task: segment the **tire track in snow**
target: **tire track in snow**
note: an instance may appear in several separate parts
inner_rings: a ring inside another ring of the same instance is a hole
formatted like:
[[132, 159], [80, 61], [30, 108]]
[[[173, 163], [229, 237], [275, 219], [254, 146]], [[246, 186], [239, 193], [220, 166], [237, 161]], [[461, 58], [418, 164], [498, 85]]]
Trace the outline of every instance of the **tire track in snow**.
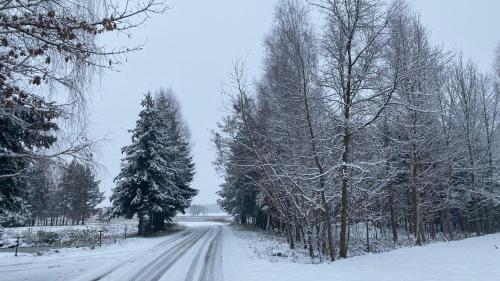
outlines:
[[[173, 269], [184, 255], [191, 251], [194, 253], [189, 267], [185, 281], [222, 281], [222, 226], [211, 226], [209, 227], [197, 228], [189, 230], [158, 245], [159, 247], [153, 250], [154, 253], [161, 252], [155, 257], [150, 258], [143, 261], [141, 266], [139, 266], [133, 270], [130, 278], [121, 276], [121, 280], [159, 281], [169, 269]], [[134, 263], [141, 263], [140, 259], [135, 258], [119, 264], [96, 278], [90, 279], [94, 281], [112, 279], [119, 276], [121, 269], [125, 269], [126, 266], [136, 267]]]
[[[196, 253], [195, 257], [191, 264], [186, 277], [185, 281], [192, 281], [194, 280], [194, 276], [196, 272], [200, 258], [202, 255], [203, 250], [204, 252], [205, 246], [206, 245], [201, 245], [201, 246]], [[206, 242], [212, 241], [211, 236], [210, 234]], [[212, 230], [213, 230], [212, 226], [211, 229]]]
[[222, 227], [218, 225], [218, 231], [215, 237], [211, 241], [204, 260], [203, 266], [201, 270], [199, 281], [223, 281], [222, 266], [222, 241], [221, 239]]
[[[166, 247], [170, 245], [191, 234], [193, 234], [193, 230], [187, 230], [182, 232], [177, 235], [175, 235], [163, 242], [156, 245], [150, 253], [155, 253], [161, 251]], [[119, 269], [130, 263], [136, 262], [136, 258], [133, 258], [126, 261], [122, 262], [108, 270], [98, 276], [91, 279], [89, 280], [92, 281], [98, 281], [103, 279]]]
[[188, 251], [204, 236], [209, 233], [210, 227], [205, 229], [199, 229], [191, 235], [172, 247], [168, 249], [154, 261], [140, 269], [140, 271], [128, 280], [154, 281], [158, 281], [168, 269], [170, 269], [177, 261], [180, 258]]

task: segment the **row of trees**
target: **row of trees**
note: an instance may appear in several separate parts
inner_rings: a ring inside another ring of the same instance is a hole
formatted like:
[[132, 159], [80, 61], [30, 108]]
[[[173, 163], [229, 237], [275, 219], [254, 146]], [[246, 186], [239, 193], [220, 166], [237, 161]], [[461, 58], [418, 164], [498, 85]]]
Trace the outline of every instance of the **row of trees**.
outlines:
[[47, 160], [38, 160], [34, 165], [30, 173], [30, 177], [28, 186], [29, 196], [29, 213], [30, 217], [26, 217], [28, 225], [50, 225], [85, 224], [85, 220], [98, 212], [97, 205], [103, 201], [105, 192], [101, 192], [99, 188], [100, 181], [96, 180], [96, 175], [88, 164], [83, 164], [74, 159], [68, 164], [58, 165]]
[[189, 186], [194, 177], [194, 166], [189, 141], [190, 135], [181, 114], [180, 105], [174, 94], [171, 90], [159, 90], [154, 98], [150, 93], [146, 94], [141, 104], [143, 108], [136, 123], [135, 129], [131, 130], [132, 136], [132, 144], [123, 148], [122, 151], [125, 157], [122, 161], [121, 172], [115, 179], [116, 185], [111, 198], [113, 205], [111, 212], [115, 216], [123, 216], [127, 218], [138, 217], [138, 233], [141, 234], [163, 230], [168, 222], [179, 212], [183, 212], [190, 206], [192, 198], [199, 192]]
[[26, 173], [26, 184], [25, 188], [19, 191], [21, 196], [14, 200], [20, 207], [18, 211], [14, 212], [9, 216], [4, 216], [2, 222], [3, 226], [48, 225], [85, 224], [85, 220], [98, 212], [97, 205], [103, 201], [104, 197], [99, 188], [100, 181], [96, 180], [96, 175], [88, 164], [79, 162], [75, 159], [69, 163], [47, 159], [40, 159], [32, 162], [29, 169]]
[[198, 216], [203, 215], [203, 216], [207, 215], [208, 211], [208, 210], [205, 206], [201, 205], [191, 205], [188, 211], [193, 216]]
[[[264, 229], [284, 230], [293, 249], [298, 242], [307, 247], [311, 256], [317, 253], [328, 254], [333, 261], [338, 256], [347, 257], [351, 230], [361, 224], [366, 226], [367, 242], [369, 249], [369, 228], [389, 229], [393, 240], [398, 242], [402, 233], [419, 245], [441, 232], [452, 240], [459, 234], [482, 234], [500, 230], [500, 208], [499, 169], [495, 153], [498, 149], [498, 119], [500, 91], [500, 50], [495, 73], [482, 73], [474, 63], [464, 61], [460, 55], [447, 52], [430, 44], [428, 31], [405, 1], [397, 1], [390, 4], [377, 0], [314, 1], [282, 0], [276, 7], [274, 24], [265, 41], [266, 49], [262, 76], [251, 88], [243, 61], [235, 62], [232, 79], [225, 91], [230, 98], [228, 114], [214, 134], [218, 155], [215, 165], [226, 181], [221, 185], [219, 204], [243, 223], [253, 223]], [[310, 17], [311, 8], [325, 16], [319, 32]]]
[[[1, 25], [0, 42], [0, 214], [0, 225], [25, 218], [30, 209], [28, 188], [30, 172], [38, 160], [71, 157], [75, 157], [87, 161], [93, 160], [90, 152], [95, 141], [88, 139], [85, 129], [84, 109], [90, 83], [95, 74], [110, 68], [124, 60], [124, 55], [140, 48], [110, 47], [99, 44], [98, 38], [105, 33], [127, 32], [143, 23], [150, 13], [162, 13], [167, 7], [159, 0], [134, 1], [130, 0], [123, 1], [93, 0], [84, 1], [56, 0], [6, 0], [0, 2], [0, 21]], [[64, 123], [69, 120], [73, 123], [71, 128], [77, 127], [82, 129], [65, 131]]]

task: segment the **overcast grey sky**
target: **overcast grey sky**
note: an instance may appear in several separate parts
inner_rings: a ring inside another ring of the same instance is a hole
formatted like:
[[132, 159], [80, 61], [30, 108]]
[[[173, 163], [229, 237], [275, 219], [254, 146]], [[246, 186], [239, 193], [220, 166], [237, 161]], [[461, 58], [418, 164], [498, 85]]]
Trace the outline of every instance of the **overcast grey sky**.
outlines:
[[[130, 134], [126, 131], [134, 127], [143, 94], [161, 87], [172, 87], [176, 92], [183, 106], [183, 113], [192, 133], [193, 152], [197, 170], [193, 186], [201, 191], [193, 202], [201, 204], [216, 203], [218, 186], [221, 182], [212, 165], [215, 155], [210, 132], [224, 115], [222, 104], [221, 87], [230, 72], [231, 64], [235, 57], [247, 57], [247, 63], [252, 76], [259, 76], [263, 50], [263, 39], [271, 24], [275, 0], [171, 0], [167, 3], [173, 8], [163, 15], [154, 15], [146, 25], [134, 31], [131, 38], [126, 40], [122, 37], [107, 38], [107, 43], [113, 44], [117, 43], [130, 45], [145, 43], [144, 49], [140, 52], [127, 55], [127, 61], [114, 72], [105, 74], [90, 105], [92, 120], [91, 128], [95, 137], [106, 136], [109, 140], [101, 144], [101, 154], [98, 160], [106, 169], [102, 174], [102, 187], [109, 194], [114, 185], [112, 179], [118, 174], [121, 157], [121, 147], [130, 144]], [[412, 0], [412, 5], [422, 18], [422, 22], [430, 29], [434, 43], [443, 45], [446, 49], [462, 51], [465, 57], [471, 57], [485, 71], [491, 69], [494, 48], [500, 41], [500, 0]]]

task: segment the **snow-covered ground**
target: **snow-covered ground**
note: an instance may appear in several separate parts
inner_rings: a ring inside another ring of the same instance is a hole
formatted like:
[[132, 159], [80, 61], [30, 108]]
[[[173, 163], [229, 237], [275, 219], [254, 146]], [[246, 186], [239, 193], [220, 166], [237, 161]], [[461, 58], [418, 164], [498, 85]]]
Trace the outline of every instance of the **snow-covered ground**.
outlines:
[[380, 254], [369, 254], [331, 263], [311, 264], [292, 262], [287, 259], [272, 263], [267, 257], [255, 255], [255, 247], [263, 249], [256, 244], [269, 242], [257, 240], [250, 232], [248, 238], [244, 232], [236, 232], [228, 225], [211, 222], [183, 222], [186, 229], [166, 236], [154, 238], [129, 238], [125, 243], [111, 245], [93, 250], [85, 249], [65, 249], [51, 255], [37, 256], [23, 254], [15, 259], [11, 253], [0, 253], [0, 280], [154, 280], [175, 281], [180, 280], [247, 281], [267, 280], [280, 281], [305, 281], [340, 280], [344, 281], [365, 280], [390, 281], [412, 280], [425, 281], [439, 280], [448, 281], [500, 280], [500, 234], [491, 235], [459, 241], [428, 244], [424, 247], [404, 248]]
[[[337, 261], [332, 263], [313, 264], [295, 263], [282, 258], [279, 262], [269, 262], [267, 255], [256, 255], [255, 249], [262, 249], [267, 247], [268, 240], [260, 242], [254, 237], [241, 238], [241, 233], [235, 235], [234, 231], [226, 231], [224, 243], [224, 256], [233, 256], [225, 260], [226, 280], [254, 281], [258, 280], [289, 281], [303, 281], [307, 280], [316, 281], [331, 280], [354, 281], [370, 280], [383, 281], [464, 281], [487, 280], [496, 281], [500, 280], [500, 234], [489, 235], [460, 241], [432, 243], [422, 247], [403, 248], [379, 254], [370, 254]], [[265, 245], [255, 245], [261, 242]]]

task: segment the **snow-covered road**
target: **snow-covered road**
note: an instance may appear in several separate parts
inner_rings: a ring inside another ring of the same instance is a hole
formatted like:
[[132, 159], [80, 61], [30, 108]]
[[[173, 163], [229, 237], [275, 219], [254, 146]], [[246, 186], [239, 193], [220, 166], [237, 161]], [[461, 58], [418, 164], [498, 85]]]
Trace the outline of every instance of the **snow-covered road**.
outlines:
[[189, 281], [328, 281], [334, 280], [353, 281], [375, 280], [380, 281], [451, 281], [500, 280], [500, 234], [489, 235], [460, 241], [430, 244], [423, 247], [404, 248], [381, 254], [371, 254], [319, 265], [294, 263], [285, 261], [274, 263], [257, 258], [251, 249], [250, 244], [259, 245], [264, 242], [258, 239], [247, 239], [244, 233], [236, 235], [230, 226], [210, 223], [190, 223], [185, 230], [167, 236], [155, 238], [132, 238], [122, 245], [117, 244], [93, 250], [71, 249], [52, 255], [37, 257], [25, 254], [15, 259], [9, 252], [0, 254], [0, 281], [37, 280], [66, 280], [89, 281], [93, 280], [122, 281], [130, 280]]
[[140, 259], [131, 259], [122, 263], [103, 272], [96, 271], [92, 271], [77, 280], [100, 280], [104, 281], [109, 280], [133, 280], [156, 281], [164, 280], [209, 281], [213, 281], [222, 280], [222, 265], [221, 240], [222, 226], [201, 226], [194, 228], [190, 228], [175, 237], [175, 239], [169, 239], [155, 247], [155, 253]]
[[12, 258], [7, 262], [0, 263], [0, 280], [76, 280], [80, 281], [109, 280], [133, 280], [156, 281], [178, 280], [201, 281], [216, 281], [223, 280], [222, 267], [222, 225], [199, 225], [195, 227], [190, 227], [179, 233], [165, 237], [147, 240], [141, 239], [125, 245], [90, 251], [69, 252], [45, 257], [36, 257], [26, 256], [18, 258]]

